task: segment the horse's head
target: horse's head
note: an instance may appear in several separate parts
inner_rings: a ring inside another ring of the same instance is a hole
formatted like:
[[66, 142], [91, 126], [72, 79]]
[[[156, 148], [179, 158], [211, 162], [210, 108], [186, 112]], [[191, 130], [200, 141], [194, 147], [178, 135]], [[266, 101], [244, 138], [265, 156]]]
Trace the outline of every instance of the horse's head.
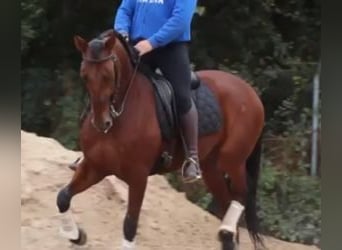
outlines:
[[88, 42], [79, 36], [74, 36], [74, 42], [76, 47], [81, 53], [83, 59], [80, 70], [80, 76], [84, 81], [91, 100], [91, 121], [94, 127], [98, 130], [107, 133], [113, 124], [113, 118], [111, 112], [114, 97], [118, 91], [120, 80], [119, 71], [117, 63], [117, 56], [113, 49], [117, 41], [116, 35], [112, 32], [105, 36], [96, 38]]

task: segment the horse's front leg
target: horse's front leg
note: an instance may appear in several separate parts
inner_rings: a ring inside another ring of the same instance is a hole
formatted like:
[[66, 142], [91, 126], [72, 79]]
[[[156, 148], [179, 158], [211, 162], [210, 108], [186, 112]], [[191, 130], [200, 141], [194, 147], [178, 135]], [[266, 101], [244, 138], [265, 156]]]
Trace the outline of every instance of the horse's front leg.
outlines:
[[104, 174], [100, 173], [100, 171], [96, 171], [88, 165], [86, 160], [83, 160], [80, 165], [76, 170], [72, 179], [69, 184], [60, 190], [57, 196], [57, 206], [59, 210], [61, 217], [61, 226], [60, 231], [63, 236], [68, 239], [75, 244], [82, 245], [86, 243], [86, 236], [85, 232], [79, 229], [76, 224], [73, 218], [72, 214], [70, 210], [71, 200], [75, 195], [84, 191], [104, 178]]
[[134, 249], [135, 244], [134, 240], [136, 235], [138, 224], [139, 217], [144, 197], [148, 178], [147, 174], [143, 178], [141, 175], [133, 181], [129, 182], [128, 206], [126, 214], [123, 225], [123, 230], [124, 238], [122, 244], [122, 250], [130, 250]]

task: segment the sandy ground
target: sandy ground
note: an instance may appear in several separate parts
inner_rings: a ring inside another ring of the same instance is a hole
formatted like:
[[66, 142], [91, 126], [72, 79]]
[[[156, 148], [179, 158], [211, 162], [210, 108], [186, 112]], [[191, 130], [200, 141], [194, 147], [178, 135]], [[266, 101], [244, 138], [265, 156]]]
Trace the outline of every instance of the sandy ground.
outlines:
[[[45, 138], [21, 131], [21, 175], [22, 187], [21, 202], [22, 206], [21, 213], [21, 239], [22, 249], [29, 250], [62, 250], [66, 249], [109, 250], [119, 249], [122, 237], [122, 224], [125, 211], [125, 187], [115, 181], [115, 179], [105, 180], [74, 198], [72, 204], [72, 209], [77, 221], [86, 231], [88, 235], [88, 243], [82, 247], [73, 246], [66, 240], [58, 235], [59, 220], [55, 201], [58, 190], [71, 179], [72, 172], [65, 166], [77, 158], [80, 153], [67, 150], [57, 142], [49, 138]], [[141, 216], [136, 244], [138, 250], [219, 250], [220, 247], [216, 239], [216, 234], [219, 223], [217, 219], [186, 200], [183, 193], [179, 193], [173, 190], [161, 175], [150, 178]], [[270, 238], [266, 238], [266, 244], [270, 250], [301, 250], [318, 249], [315, 247], [289, 243]], [[251, 243], [245, 230], [242, 229], [240, 250], [247, 250], [252, 249]]]

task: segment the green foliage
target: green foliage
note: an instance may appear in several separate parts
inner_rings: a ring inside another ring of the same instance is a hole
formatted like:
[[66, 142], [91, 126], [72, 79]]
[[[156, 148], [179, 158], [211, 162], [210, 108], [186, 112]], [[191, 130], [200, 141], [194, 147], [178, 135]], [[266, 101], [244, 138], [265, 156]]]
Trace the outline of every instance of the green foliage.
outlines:
[[64, 146], [74, 149], [77, 145], [78, 130], [79, 118], [83, 105], [84, 90], [78, 78], [78, 73], [72, 70], [65, 70], [63, 73], [44, 68], [31, 68], [23, 71], [22, 78], [24, 83], [21, 91], [22, 101], [22, 126], [25, 130], [35, 132], [38, 130], [41, 135], [51, 136], [61, 141]]
[[262, 171], [258, 196], [260, 201], [259, 216], [262, 222], [262, 229], [267, 233], [284, 240], [309, 244], [319, 244], [321, 233], [321, 188], [320, 181], [314, 178], [294, 172], [283, 171], [279, 171], [267, 165]]
[[79, 118], [80, 114], [79, 110], [80, 108], [80, 104], [77, 95], [80, 94], [76, 92], [74, 96], [65, 96], [60, 99], [57, 104], [59, 109], [61, 110], [61, 115], [60, 120], [63, 121], [59, 123], [57, 128], [51, 136], [59, 140], [61, 144], [68, 148], [73, 149], [77, 149], [78, 145], [78, 133], [75, 132], [79, 129], [78, 123], [79, 125]]
[[[211, 1], [199, 1], [197, 12], [193, 24], [193, 42], [191, 48], [191, 57], [196, 69], [209, 68], [217, 68], [234, 72], [250, 80], [251, 84], [259, 90], [266, 108], [267, 122], [274, 117], [274, 113], [285, 99], [292, 98], [293, 103], [299, 110], [296, 115], [304, 108], [310, 105], [311, 80], [319, 55], [320, 19], [320, 4], [317, 0], [308, 2], [304, 0], [287, 2], [270, 0], [266, 1], [232, 1], [215, 0]], [[82, 35], [89, 39], [105, 29], [112, 27], [115, 11], [120, 1], [66, 1], [25, 0], [21, 2], [22, 16], [21, 20], [22, 34], [22, 56], [23, 68], [48, 68], [52, 71], [70, 68], [77, 71], [79, 67], [80, 57], [73, 44], [72, 37], [76, 34]], [[283, 130], [275, 124], [271, 130], [277, 133]], [[37, 125], [34, 130], [41, 134], [41, 128]]]
[[42, 1], [38, 0], [25, 0], [21, 1], [21, 50], [23, 54], [30, 46], [30, 42], [39, 36], [39, 30], [43, 30], [42, 26], [45, 12], [42, 3]]
[[290, 170], [297, 170], [302, 172], [306, 172], [309, 170], [311, 141], [311, 112], [309, 109], [305, 109], [301, 112], [297, 122], [293, 118], [293, 112], [298, 112], [291, 101], [285, 100], [275, 113], [275, 118], [270, 121], [271, 126], [275, 126], [273, 130], [280, 130], [281, 128], [282, 133], [275, 135], [269, 132], [265, 135], [264, 142], [265, 146], [264, 153], [264, 157], [270, 164], [279, 169]]
[[295, 92], [295, 94], [284, 100], [274, 114], [274, 118], [269, 121], [274, 130], [281, 128], [282, 132], [279, 136], [271, 137], [269, 133], [266, 137], [272, 140], [270, 143], [265, 142], [264, 165], [259, 183], [259, 190], [258, 194], [260, 203], [259, 215], [261, 218], [263, 230], [267, 233], [281, 239], [289, 241], [299, 242], [307, 244], [319, 244], [321, 235], [321, 191], [320, 180], [314, 177], [308, 176], [310, 161], [309, 155], [311, 130], [311, 111], [305, 108], [299, 112], [296, 108], [295, 104], [298, 92]]
[[56, 104], [57, 108], [60, 112], [60, 116], [59, 121], [60, 121], [51, 136], [57, 139], [66, 147], [72, 149], [78, 149], [78, 135], [77, 131], [79, 130], [80, 114], [84, 106], [84, 89], [80, 80], [77, 79], [78, 75], [76, 71], [70, 70], [66, 70], [62, 76], [60, 80], [62, 84], [63, 88], [64, 95], [58, 99], [58, 101]]
[[182, 181], [180, 179], [179, 174], [172, 172], [171, 173], [167, 173], [166, 172], [165, 177], [168, 181], [173, 187], [174, 188], [178, 191], [182, 191], [184, 190]]
[[58, 116], [55, 111], [55, 104], [59, 94], [59, 83], [54, 80], [55, 76], [54, 72], [49, 69], [43, 68], [30, 68], [23, 71], [22, 75], [22, 79], [24, 83], [21, 89], [22, 127], [26, 130], [36, 132], [39, 128], [39, 132], [43, 135], [48, 135], [52, 132], [54, 128], [53, 124]]
[[203, 183], [202, 182], [198, 182], [190, 184], [186, 184], [183, 182], [181, 174], [178, 171], [177, 173], [174, 172], [165, 174], [165, 177], [173, 188], [180, 192], [184, 192], [188, 200], [194, 203], [200, 207], [206, 210], [208, 206], [212, 200], [212, 196], [206, 189]]
[[[297, 1], [266, 1], [262, 0], [250, 1], [231, 1], [215, 0], [213, 1], [199, 1], [199, 4], [206, 10], [194, 19], [192, 54], [197, 69], [206, 68], [219, 68], [235, 72], [251, 82], [260, 92], [266, 108], [267, 120], [273, 117], [274, 112], [283, 100], [299, 91], [302, 97], [295, 104], [301, 109], [310, 105], [310, 98], [306, 98], [311, 87], [311, 80], [319, 57], [320, 21], [320, 2], [303, 0]], [[293, 78], [302, 78], [301, 84], [296, 84]]]

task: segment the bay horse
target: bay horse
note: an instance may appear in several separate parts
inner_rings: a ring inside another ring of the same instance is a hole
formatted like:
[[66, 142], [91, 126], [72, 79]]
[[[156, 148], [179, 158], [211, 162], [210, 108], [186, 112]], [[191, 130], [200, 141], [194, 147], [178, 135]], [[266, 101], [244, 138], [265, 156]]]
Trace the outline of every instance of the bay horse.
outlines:
[[[78, 35], [74, 35], [74, 45], [83, 57], [80, 69], [80, 77], [84, 80], [90, 101], [90, 110], [85, 117], [80, 129], [80, 146], [84, 156], [78, 165], [70, 182], [57, 193], [57, 205], [61, 218], [61, 234], [75, 244], [86, 244], [86, 233], [76, 226], [69, 208], [73, 197], [110, 175], [114, 175], [128, 184], [128, 205], [123, 224], [123, 234], [122, 249], [134, 249], [139, 218], [148, 178], [151, 174], [153, 166], [159, 158], [165, 145], [158, 123], [154, 90], [149, 78], [132, 62], [128, 48], [134, 48], [114, 30], [107, 30], [97, 37], [88, 42]], [[220, 107], [222, 118], [222, 125], [217, 131], [205, 136], [199, 136], [199, 150], [200, 164], [204, 183], [219, 205], [218, 217], [223, 220], [217, 234], [223, 250], [232, 250], [238, 243], [238, 225], [241, 214], [245, 214], [246, 225], [255, 247], [264, 243], [258, 231], [256, 200], [260, 163], [261, 140], [264, 124], [264, 108], [256, 92], [250, 84], [235, 75], [217, 70], [202, 70], [195, 72], [199, 78], [214, 94]], [[158, 174], [179, 170], [184, 158], [180, 136], [176, 136], [173, 140], [177, 145], [171, 165]]]

